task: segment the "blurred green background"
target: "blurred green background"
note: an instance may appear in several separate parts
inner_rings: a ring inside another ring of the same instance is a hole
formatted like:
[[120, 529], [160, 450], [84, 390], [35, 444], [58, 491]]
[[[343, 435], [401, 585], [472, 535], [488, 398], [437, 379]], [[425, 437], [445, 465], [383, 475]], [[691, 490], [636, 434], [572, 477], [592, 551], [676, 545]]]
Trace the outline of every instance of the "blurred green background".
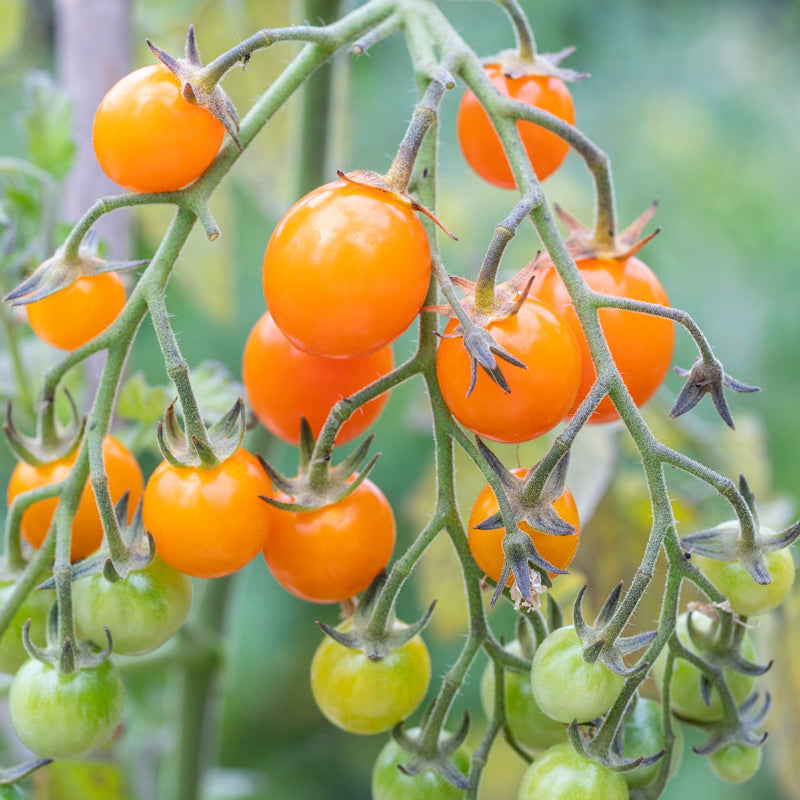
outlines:
[[[659, 436], [733, 476], [745, 471], [761, 501], [766, 524], [785, 525], [797, 512], [800, 436], [796, 415], [800, 394], [797, 230], [800, 91], [800, 6], [797, 2], [725, 0], [706, 3], [566, 0], [547, 4], [524, 0], [542, 51], [578, 46], [568, 64], [593, 75], [573, 88], [579, 126], [612, 156], [621, 223], [626, 224], [658, 197], [661, 233], [642, 255], [662, 280], [674, 305], [687, 309], [704, 329], [730, 374], [763, 387], [761, 394], [729, 398], [738, 430], [730, 434], [704, 401], [689, 419], [669, 423], [666, 413], [682, 381], [672, 374], [647, 412]], [[282, 591], [259, 559], [230, 580], [224, 647], [226, 658], [210, 716], [205, 798], [367, 798], [371, 765], [386, 737], [358, 738], [326, 724], [310, 697], [307, 666], [320, 637], [313, 620], [337, 621], [337, 608], [311, 607]], [[212, 244], [196, 229], [168, 289], [168, 303], [184, 355], [192, 365], [214, 360], [228, 368], [203, 367], [205, 407], [220, 410], [237, 390], [243, 341], [264, 308], [259, 267], [272, 226], [295, 199], [297, 101], [278, 114], [211, 201], [223, 235]], [[629, 580], [641, 554], [650, 518], [646, 491], [629, 444], [614, 425], [582, 434], [570, 481], [587, 515], [575, 570], [590, 580], [596, 601], [621, 577]], [[359, 58], [344, 56], [337, 79], [333, 168], [386, 170], [417, 96], [402, 38], [394, 36]], [[689, 753], [663, 797], [800, 798], [800, 768], [794, 753], [798, 724], [800, 595], [756, 630], [763, 658], [778, 662], [764, 682], [776, 696], [763, 771], [747, 786], [722, 788], [702, 759]], [[36, 776], [36, 797], [153, 797], [156, 765], [169, 759], [174, 676], [165, 668], [153, 674], [131, 676], [125, 726], [114, 762], [108, 752], [92, 767], [59, 764]], [[207, 59], [258, 29], [301, 21], [300, 3], [283, 0], [135, 0], [133, 67], [153, 62], [144, 38], [178, 52], [191, 21]], [[383, 452], [373, 475], [396, 509], [399, 524], [398, 552], [410, 541], [432, 507], [432, 454], [425, 398], [418, 382], [397, 388], [375, 429], [377, 449]], [[454, 140], [459, 87], [446, 98], [442, 109], [439, 217], [461, 238], [442, 245], [449, 271], [474, 277], [494, 227], [514, 202], [513, 194], [484, 185], [465, 165]], [[22, 77], [31, 70], [53, 71], [53, 15], [48, 1], [0, 0], [0, 154], [25, 157], [25, 139], [15, 119], [23, 102]], [[461, 646], [465, 615], [457, 564], [446, 542], [434, 544], [400, 600], [400, 616], [410, 620], [435, 597], [441, 601], [427, 635], [435, 666], [432, 693]], [[141, 329], [129, 372], [143, 375], [125, 397], [129, 418], [120, 420], [120, 433], [137, 448], [146, 475], [158, 462], [153, 431], [164, 393], [146, 387], [167, 384], [155, 339], [147, 324]], [[501, 9], [491, 2], [451, 1], [440, 5], [481, 56], [512, 46], [514, 37]], [[254, 56], [246, 73], [232, 72], [225, 86], [243, 113], [297, 49], [283, 44]], [[676, 477], [672, 487], [683, 533], [727, 518], [727, 508], [703, 487]], [[592, 211], [591, 184], [579, 158], [571, 154], [564, 168], [545, 185], [548, 197], [588, 222]], [[486, 800], [511, 800], [525, 765], [498, 742], [480, 796]], [[171, 218], [169, 209], [147, 208], [135, 215], [132, 258], [150, 257]], [[474, 739], [484, 724], [476, 689], [485, 660], [480, 656], [453, 713], [453, 725], [466, 707], [472, 709]], [[290, 471], [296, 464], [295, 452], [256, 429], [248, 445]], [[508, 274], [529, 260], [539, 245], [531, 227], [514, 240], [503, 263]], [[53, 357], [24, 332], [26, 364], [33, 378]], [[530, 464], [547, 444], [539, 441], [521, 448], [498, 448], [508, 464]], [[468, 508], [482, 483], [465, 459], [459, 459], [459, 484]], [[0, 359], [0, 395], [17, 398], [5, 347]], [[695, 353], [688, 336], [678, 333], [674, 364], [690, 367]], [[655, 586], [636, 618], [643, 629], [654, 620], [660, 600]], [[492, 613], [497, 629], [511, 636], [512, 615], [503, 608]], [[6, 723], [3, 765], [19, 758]], [[5, 448], [0, 457], [0, 477], [4, 486], [14, 463]], [[413, 348], [413, 330], [397, 345], [398, 357]], [[562, 579], [565, 598], [582, 579]], [[113, 764], [124, 764], [124, 780]]]

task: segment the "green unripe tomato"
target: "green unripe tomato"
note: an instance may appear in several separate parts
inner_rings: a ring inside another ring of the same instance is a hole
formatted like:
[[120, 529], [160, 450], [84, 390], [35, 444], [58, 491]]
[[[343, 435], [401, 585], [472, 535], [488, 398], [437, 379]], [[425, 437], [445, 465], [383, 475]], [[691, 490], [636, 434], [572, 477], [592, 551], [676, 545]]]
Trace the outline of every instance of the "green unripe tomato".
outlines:
[[[664, 730], [660, 704], [646, 698], [639, 698], [633, 711], [624, 721], [623, 730], [623, 756], [632, 759], [642, 756], [648, 757], [660, 752], [664, 747]], [[642, 787], [654, 781], [662, 766], [660, 760], [652, 764], [621, 773], [629, 787]], [[669, 773], [670, 777], [676, 772], [681, 761], [683, 748], [683, 737], [680, 726], [673, 719], [672, 726], [675, 738], [672, 750]]]
[[734, 743], [728, 745], [709, 756], [709, 763], [713, 772], [720, 778], [725, 781], [733, 784], [746, 782], [752, 778], [759, 769], [762, 758], [761, 747], [747, 747]]
[[604, 715], [622, 691], [624, 679], [600, 663], [589, 664], [583, 658], [581, 645], [573, 626], [565, 626], [550, 633], [535, 652], [532, 665], [531, 678], [533, 697], [546, 715], [560, 722], [569, 723], [576, 719], [582, 722]]
[[[529, 674], [505, 670], [504, 689], [507, 723], [516, 740], [521, 744], [533, 750], [543, 750], [566, 740], [566, 731], [563, 725], [547, 716], [540, 708], [534, 699]], [[495, 680], [493, 663], [491, 661], [485, 669], [481, 680], [480, 691], [482, 704], [485, 714], [490, 718], [494, 705]], [[515, 640], [506, 645], [507, 650], [516, 655], [522, 655], [519, 640]]]
[[11, 685], [9, 696], [9, 712], [12, 725], [21, 742], [39, 756], [57, 759], [76, 758], [100, 746], [109, 739], [119, 722], [122, 713], [124, 689], [118, 670], [108, 659], [96, 667], [84, 668], [67, 675], [59, 674], [55, 667], [30, 659], [20, 668]]
[[[687, 718], [700, 721], [713, 721], [722, 718], [722, 706], [718, 691], [712, 685], [710, 706], [704, 703], [700, 690], [700, 671], [693, 665], [683, 659], [678, 658], [674, 660], [670, 698], [671, 708], [678, 713]], [[724, 677], [737, 703], [742, 704], [752, 692], [755, 680], [753, 676], [746, 675], [726, 667], [722, 670]], [[693, 652], [698, 652], [688, 634], [687, 613], [677, 618], [676, 632], [681, 643]], [[652, 667], [653, 676], [659, 686], [663, 681], [666, 658], [666, 651], [662, 651]], [[695, 613], [692, 618], [694, 627], [703, 634], [715, 623], [703, 614]], [[741, 653], [747, 660], [754, 661], [756, 657], [749, 635], [745, 634], [742, 640]]]
[[159, 646], [172, 636], [184, 622], [189, 612], [192, 598], [192, 584], [190, 578], [157, 557], [145, 568], [131, 572], [123, 581], [109, 582], [99, 573], [75, 582], [73, 586], [73, 603], [76, 622], [85, 636], [101, 647], [106, 645], [106, 637], [102, 627], [107, 626], [112, 636], [113, 652], [125, 655], [136, 655], [148, 652]]
[[[29, 658], [22, 642], [22, 630], [27, 619], [31, 618], [30, 636], [34, 644], [44, 648], [46, 641], [46, 625], [47, 615], [55, 597], [53, 590], [41, 590], [33, 589], [20, 606], [0, 639], [0, 672], [14, 674]], [[15, 585], [13, 582], [3, 582], [0, 586], [0, 608], [4, 605], [11, 594]]]
[[570, 743], [563, 743], [550, 748], [536, 758], [523, 776], [518, 795], [518, 800], [628, 800], [628, 788], [622, 774], [592, 761], [577, 753]]
[[[433, 770], [428, 769], [414, 776], [404, 775], [397, 766], [408, 762], [409, 755], [392, 738], [380, 752], [373, 768], [372, 777], [372, 800], [464, 800], [465, 791], [454, 786]], [[452, 760], [456, 767], [466, 776], [469, 771], [470, 757], [465, 748], [459, 747], [453, 755]], [[420, 728], [407, 731], [411, 736], [418, 735]]]
[[[779, 606], [790, 592], [795, 577], [795, 564], [790, 549], [786, 548], [765, 554], [766, 566], [772, 578], [771, 583], [764, 585], [757, 584], [739, 561], [726, 562], [701, 556], [693, 556], [693, 562], [729, 600], [733, 611], [742, 616], [753, 616], [763, 614]], [[762, 528], [762, 533], [774, 535], [772, 531]]]

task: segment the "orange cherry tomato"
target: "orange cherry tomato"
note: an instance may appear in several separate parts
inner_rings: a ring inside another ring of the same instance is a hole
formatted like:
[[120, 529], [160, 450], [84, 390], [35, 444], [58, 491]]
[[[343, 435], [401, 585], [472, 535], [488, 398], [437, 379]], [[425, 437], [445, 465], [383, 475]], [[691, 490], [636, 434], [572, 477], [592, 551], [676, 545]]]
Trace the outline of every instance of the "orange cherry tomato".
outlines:
[[[619, 309], [600, 309], [599, 319], [614, 360], [636, 405], [641, 406], [652, 396], [661, 384], [671, 364], [674, 341], [674, 328], [671, 320]], [[646, 264], [633, 256], [624, 261], [604, 259], [585, 259], [578, 262], [579, 269], [590, 288], [607, 295], [624, 297], [669, 306], [667, 294], [658, 279]], [[549, 304], [559, 312], [573, 331], [579, 344], [581, 361], [581, 377], [580, 386], [568, 415], [573, 415], [593, 384], [596, 374], [586, 341], [565, 287], [555, 269], [551, 266], [542, 270], [533, 284], [532, 291], [541, 301]], [[618, 420], [618, 414], [609, 397], [605, 397], [589, 420], [590, 424]]]
[[[125, 492], [129, 490], [129, 522], [132, 517], [142, 495], [144, 483], [142, 474], [134, 455], [118, 440], [110, 435], [105, 438], [103, 445], [103, 458], [108, 480], [112, 501], [116, 502]], [[103, 539], [103, 529], [90, 480], [86, 481], [72, 526], [72, 537], [70, 554], [73, 561], [84, 558], [99, 548]], [[26, 491], [62, 481], [67, 477], [77, 456], [77, 451], [64, 458], [39, 466], [19, 462], [12, 473], [8, 488], [8, 503], [18, 495]], [[49, 529], [58, 502], [56, 498], [37, 501], [25, 511], [22, 518], [21, 528], [24, 538], [35, 548], [40, 548]]]
[[[499, 511], [499, 505], [491, 487], [487, 484], [480, 492], [470, 513], [468, 524], [468, 536], [470, 549], [477, 564], [495, 583], [500, 579], [505, 559], [502, 544], [506, 529], [479, 530], [474, 527]], [[573, 559], [579, 543], [580, 524], [577, 509], [572, 495], [566, 487], [560, 497], [553, 503], [553, 507], [561, 518], [575, 527], [576, 533], [566, 536], [555, 536], [533, 529], [526, 523], [521, 523], [517, 526], [530, 536], [539, 554], [546, 560], [560, 569], [566, 569]], [[525, 468], [515, 468], [510, 471], [515, 475], [523, 479], [530, 471]], [[506, 585], [511, 586], [514, 582], [514, 576], [510, 575]], [[557, 577], [554, 573], [550, 573], [551, 578]]]
[[279, 222], [267, 246], [263, 267], [263, 285], [268, 308], [278, 327], [295, 346], [307, 352], [328, 357], [355, 357], [375, 352], [397, 338], [412, 323], [421, 308], [430, 282], [431, 261], [427, 234], [412, 210], [385, 192], [341, 180], [318, 187], [295, 204]]
[[[293, 513], [275, 509], [273, 522], [264, 551], [265, 560], [274, 577], [287, 590], [305, 600], [322, 603], [342, 602], [364, 590], [389, 561], [395, 544], [395, 522], [391, 507], [380, 489], [367, 478], [354, 492], [336, 503], [308, 512]], [[291, 499], [279, 492], [276, 498], [287, 502]]]
[[[462, 98], [457, 119], [457, 133], [463, 155], [475, 172], [491, 184], [504, 188], [516, 189], [516, 183], [500, 140], [485, 110], [471, 90], [467, 90]], [[494, 87], [506, 96], [549, 112], [571, 124], [575, 122], [574, 108], [571, 96], [564, 82], [558, 77], [535, 75], [513, 78], [506, 76], [499, 64], [488, 64], [484, 68]], [[543, 180], [555, 172], [564, 160], [569, 150], [569, 145], [555, 134], [531, 122], [519, 121], [518, 128], [524, 147], [539, 180]]]
[[197, 179], [214, 160], [224, 136], [224, 126], [209, 111], [184, 99], [178, 78], [161, 63], [136, 70], [123, 78], [112, 87], [100, 103], [93, 124], [93, 141], [96, 157], [104, 172], [118, 185], [135, 192], [163, 192], [177, 190]]
[[215, 468], [208, 469], [175, 467], [164, 461], [156, 468], [145, 488], [143, 506], [144, 525], [155, 539], [157, 554], [167, 563], [184, 574], [205, 578], [221, 577], [236, 571], [247, 564], [263, 547], [271, 522], [273, 511], [259, 496], [272, 496], [271, 482], [255, 457], [240, 447], [234, 454]]
[[[262, 424], [278, 437], [294, 445], [299, 444], [301, 415], [306, 418], [315, 437], [318, 435], [331, 409], [336, 402], [355, 393], [391, 370], [394, 362], [391, 347], [387, 346], [367, 356], [335, 359], [314, 355], [297, 349], [281, 332], [266, 312], [255, 325], [246, 343], [243, 358], [243, 380], [249, 401]], [[356, 437], [375, 421], [389, 398], [385, 393], [355, 410], [340, 429], [335, 442], [342, 445]]]
[[67, 287], [41, 300], [28, 304], [26, 308], [30, 325], [39, 338], [54, 347], [66, 350], [75, 350], [101, 333], [114, 322], [125, 304], [125, 291], [120, 277], [115, 273], [104, 273], [79, 278]]
[[[522, 442], [538, 437], [558, 424], [572, 404], [580, 378], [580, 357], [574, 335], [565, 322], [553, 309], [529, 297], [515, 315], [490, 323], [487, 328], [497, 344], [526, 364], [526, 370], [497, 359], [511, 390], [510, 394], [503, 391], [479, 367], [475, 386], [471, 394], [467, 396], [470, 379], [470, 360], [461, 338], [442, 338], [437, 357], [437, 377], [446, 403], [457, 420], [468, 429], [484, 437], [501, 442]], [[445, 328], [445, 336], [456, 328], [456, 320], [451, 320]]]

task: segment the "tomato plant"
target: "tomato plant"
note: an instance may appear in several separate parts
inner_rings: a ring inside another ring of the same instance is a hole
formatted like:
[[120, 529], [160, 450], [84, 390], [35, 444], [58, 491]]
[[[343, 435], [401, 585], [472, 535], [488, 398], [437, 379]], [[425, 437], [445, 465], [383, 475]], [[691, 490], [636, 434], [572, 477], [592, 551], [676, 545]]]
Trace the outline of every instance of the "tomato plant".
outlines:
[[[529, 674], [507, 670], [505, 674], [504, 687], [506, 721], [517, 742], [534, 750], [542, 750], [565, 741], [566, 735], [564, 725], [548, 716], [541, 710], [533, 696]], [[481, 703], [487, 717], [492, 715], [494, 703], [495, 680], [493, 666], [490, 662], [485, 669], [480, 684]], [[505, 648], [516, 655], [521, 655], [521, 647], [518, 640], [513, 640]]]
[[[129, 519], [133, 517], [133, 512], [141, 497], [144, 483], [142, 474], [134, 455], [118, 440], [109, 434], [103, 442], [103, 460], [108, 477], [108, 482], [112, 500], [116, 501], [127, 491], [129, 495]], [[103, 527], [97, 508], [93, 490], [90, 483], [86, 481], [72, 527], [71, 558], [75, 560], [84, 558], [97, 550], [103, 539]], [[64, 458], [37, 466], [22, 462], [18, 463], [11, 476], [8, 488], [8, 502], [26, 491], [62, 481], [69, 474], [77, 454], [73, 453]], [[56, 498], [39, 501], [26, 510], [22, 519], [22, 534], [29, 543], [37, 548], [41, 546], [48, 531], [57, 503]]]
[[144, 524], [155, 540], [158, 555], [168, 564], [187, 575], [209, 578], [230, 574], [244, 566], [263, 548], [273, 515], [271, 509], [258, 496], [272, 496], [271, 484], [255, 457], [240, 448], [219, 466], [209, 469], [175, 467], [165, 461], [160, 464], [148, 481], [144, 494], [143, 507]]
[[165, 192], [177, 190], [199, 177], [213, 161], [220, 147], [225, 133], [223, 125], [207, 110], [189, 102], [182, 96], [180, 81], [171, 71], [160, 64], [140, 68], [124, 77], [112, 87], [103, 99], [95, 115], [92, 132], [93, 145], [98, 162], [106, 174], [119, 185], [134, 192]]
[[121, 280], [116, 273], [103, 273], [79, 278], [64, 289], [26, 306], [29, 323], [39, 338], [54, 347], [65, 350], [74, 350], [101, 333], [113, 323], [125, 304], [125, 291]]
[[395, 522], [391, 507], [380, 489], [366, 478], [355, 491], [335, 503], [311, 511], [292, 512], [275, 509], [264, 552], [265, 561], [276, 580], [290, 592], [309, 601], [326, 603], [344, 601], [363, 591], [388, 562], [395, 544]]
[[[27, 619], [31, 619], [30, 636], [36, 646], [43, 646], [46, 642], [46, 620], [48, 612], [54, 600], [54, 592], [47, 590], [30, 592], [10, 622], [8, 627], [0, 638], [0, 672], [13, 675], [28, 658], [22, 639], [22, 631]], [[2, 582], [0, 586], [0, 607], [4, 605], [14, 588], [14, 582]]]
[[[647, 402], [662, 383], [671, 363], [674, 338], [673, 323], [668, 320], [627, 310], [605, 308], [599, 311], [599, 320], [613, 358], [636, 405], [640, 406]], [[592, 290], [604, 294], [668, 306], [669, 300], [659, 280], [646, 264], [637, 258], [632, 257], [622, 260], [593, 258], [579, 260], [577, 265], [583, 278]], [[580, 384], [568, 413], [573, 414], [595, 381], [596, 373], [587, 344], [564, 283], [554, 268], [549, 267], [539, 272], [531, 290], [539, 300], [557, 309], [576, 336], [580, 354]], [[617, 419], [618, 415], [609, 397], [602, 400], [589, 421], [599, 423]]]
[[550, 748], [537, 758], [524, 774], [517, 796], [518, 800], [540, 800], [544, 798], [551, 800], [627, 800], [628, 796], [627, 784], [621, 774], [588, 759], [577, 753], [570, 743], [563, 743]]
[[438, 351], [436, 364], [437, 378], [448, 408], [462, 425], [481, 436], [500, 442], [521, 442], [540, 436], [558, 424], [572, 406], [580, 378], [580, 359], [575, 338], [563, 319], [549, 307], [529, 298], [514, 315], [490, 323], [487, 329], [498, 345], [526, 364], [526, 369], [510, 366], [502, 368], [511, 392], [505, 392], [485, 374], [479, 371], [473, 391], [468, 394], [471, 377], [470, 358], [460, 337], [447, 338], [457, 330], [455, 319], [446, 326]]
[[599, 662], [587, 663], [583, 657], [583, 649], [573, 626], [567, 626], [551, 632], [535, 652], [531, 672], [531, 681], [533, 696], [542, 711], [553, 719], [565, 723], [574, 721], [584, 722], [605, 714], [621, 691], [624, 679]]
[[98, 666], [80, 669], [69, 674], [60, 674], [53, 666], [29, 659], [17, 673], [11, 685], [9, 696], [9, 712], [13, 728], [20, 740], [37, 755], [49, 758], [76, 758], [104, 744], [112, 734], [119, 723], [122, 710], [124, 689], [118, 670], [108, 659]]
[[396, 339], [413, 322], [422, 305], [430, 279], [430, 250], [425, 230], [409, 206], [381, 190], [341, 180], [318, 187], [295, 204], [280, 221], [270, 239], [264, 256], [263, 283], [267, 306], [277, 326], [291, 343], [306, 352], [329, 357], [356, 357], [375, 352]]
[[[249, 401], [262, 424], [275, 435], [292, 444], [298, 444], [300, 439], [300, 418], [305, 417], [314, 436], [318, 435], [331, 409], [336, 402], [353, 394], [391, 370], [394, 362], [392, 351], [388, 346], [362, 357], [336, 359], [313, 355], [297, 348], [278, 329], [270, 315], [265, 313], [251, 331], [244, 349], [242, 374]], [[385, 394], [357, 408], [340, 429], [336, 440], [337, 444], [343, 444], [359, 435], [374, 422], [385, 406], [389, 396]]]
[[[512, 189], [517, 186], [508, 159], [490, 119], [480, 102], [471, 90], [466, 90], [459, 106], [457, 122], [458, 140], [464, 157], [475, 172], [492, 185]], [[564, 81], [554, 76], [531, 74], [512, 78], [500, 64], [487, 64], [484, 68], [495, 89], [505, 96], [549, 112], [572, 125], [576, 121], [571, 95]], [[540, 181], [545, 179], [557, 170], [569, 152], [569, 144], [555, 134], [531, 122], [519, 121], [517, 125], [526, 153]]]
[[[480, 492], [471, 510], [468, 522], [469, 547], [475, 560], [488, 577], [496, 582], [500, 579], [505, 559], [502, 544], [506, 529], [479, 530], [476, 526], [498, 512], [499, 506], [490, 485], [488, 483]], [[526, 521], [519, 524], [520, 529], [528, 533], [540, 555], [552, 565], [564, 569], [570, 564], [577, 550], [580, 532], [578, 512], [572, 495], [567, 487], [552, 506], [560, 518], [575, 527], [576, 533], [565, 536], [554, 536], [532, 529]], [[524, 478], [530, 471], [526, 468], [515, 468], [510, 471], [519, 478]], [[506, 585], [513, 585], [514, 577], [510, 575]]]
[[[329, 721], [346, 731], [358, 734], [374, 734], [387, 731], [414, 712], [425, 696], [431, 678], [431, 664], [428, 650], [421, 637], [416, 636], [378, 662], [370, 660], [364, 652], [346, 647], [330, 638], [325, 638], [316, 651], [311, 663], [311, 689], [318, 707]], [[406, 627], [401, 623], [396, 622], [394, 628]]]
[[157, 556], [145, 569], [133, 571], [124, 579], [111, 583], [98, 573], [75, 583], [74, 592], [76, 622], [85, 636], [99, 646], [104, 646], [106, 641], [105, 627], [112, 635], [114, 653], [126, 655], [135, 655], [149, 652], [169, 639], [185, 621], [191, 605], [192, 585], [188, 577], [170, 566]]
[[736, 743], [731, 743], [709, 756], [709, 764], [713, 772], [724, 781], [734, 784], [746, 782], [752, 778], [759, 769], [762, 759], [762, 752], [760, 747], [746, 747]]

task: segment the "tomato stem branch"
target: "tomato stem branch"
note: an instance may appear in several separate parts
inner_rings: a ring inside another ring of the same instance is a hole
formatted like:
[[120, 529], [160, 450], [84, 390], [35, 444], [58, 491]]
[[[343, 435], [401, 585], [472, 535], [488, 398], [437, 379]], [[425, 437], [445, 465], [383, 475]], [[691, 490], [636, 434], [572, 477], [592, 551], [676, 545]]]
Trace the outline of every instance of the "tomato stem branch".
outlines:
[[514, 28], [517, 41], [517, 48], [519, 56], [521, 60], [533, 60], [536, 55], [536, 44], [532, 28], [526, 15], [517, 0], [496, 0], [503, 8], [509, 17]]

